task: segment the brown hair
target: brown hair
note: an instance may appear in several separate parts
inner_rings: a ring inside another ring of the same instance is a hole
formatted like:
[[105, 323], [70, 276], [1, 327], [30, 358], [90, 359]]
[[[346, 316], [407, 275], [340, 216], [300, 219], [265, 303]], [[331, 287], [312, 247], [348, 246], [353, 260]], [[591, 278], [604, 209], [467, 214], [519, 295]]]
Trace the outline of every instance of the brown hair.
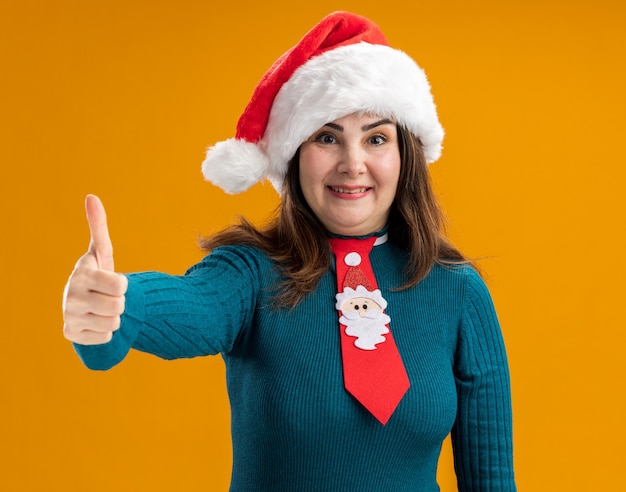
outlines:
[[[289, 164], [283, 187], [283, 197], [275, 215], [267, 225], [261, 228], [256, 228], [244, 218], [240, 218], [240, 223], [230, 226], [214, 235], [201, 240], [200, 245], [206, 252], [223, 245], [248, 245], [264, 251], [279, 267], [285, 279], [280, 287], [277, 300], [280, 307], [293, 307], [307, 294], [314, 290], [319, 280], [329, 270], [331, 253], [325, 229], [305, 201], [299, 182], [299, 150]], [[427, 275], [435, 263], [450, 265], [469, 262], [444, 236], [444, 218], [432, 189], [427, 166], [419, 139], [406, 129], [398, 127], [398, 138], [401, 162], [400, 176], [395, 199], [390, 212], [388, 224], [389, 240], [405, 249], [409, 256], [406, 268], [406, 282], [398, 288], [405, 289], [414, 286]]]

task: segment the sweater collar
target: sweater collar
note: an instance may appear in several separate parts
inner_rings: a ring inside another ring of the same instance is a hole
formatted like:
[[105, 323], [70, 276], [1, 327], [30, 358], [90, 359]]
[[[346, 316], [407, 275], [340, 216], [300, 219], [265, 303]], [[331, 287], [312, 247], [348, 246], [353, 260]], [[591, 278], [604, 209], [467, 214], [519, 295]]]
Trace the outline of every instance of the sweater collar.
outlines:
[[374, 243], [374, 246], [382, 245], [388, 241], [388, 226], [386, 226], [380, 230], [367, 235], [359, 236], [348, 236], [331, 233], [327, 231], [327, 235], [332, 238], [349, 239], [365, 239], [373, 237], [377, 237]]

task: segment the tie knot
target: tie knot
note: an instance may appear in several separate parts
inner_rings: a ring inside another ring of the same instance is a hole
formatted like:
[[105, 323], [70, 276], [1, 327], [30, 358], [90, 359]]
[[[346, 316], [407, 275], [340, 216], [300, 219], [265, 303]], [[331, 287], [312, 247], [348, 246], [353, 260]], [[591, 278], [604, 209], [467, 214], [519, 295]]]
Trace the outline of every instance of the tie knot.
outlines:
[[357, 265], [368, 258], [369, 254], [378, 238], [372, 235], [372, 237], [362, 238], [331, 238], [329, 239], [332, 250], [338, 260], [345, 261], [357, 261], [357, 256], [359, 259]]

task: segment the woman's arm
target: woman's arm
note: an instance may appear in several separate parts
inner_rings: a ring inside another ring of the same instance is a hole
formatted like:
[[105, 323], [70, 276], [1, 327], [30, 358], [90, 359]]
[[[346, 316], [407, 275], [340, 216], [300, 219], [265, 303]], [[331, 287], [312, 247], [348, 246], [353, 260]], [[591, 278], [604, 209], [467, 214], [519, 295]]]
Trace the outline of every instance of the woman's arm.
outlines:
[[458, 486], [460, 492], [512, 492], [516, 490], [513, 468], [512, 433], [512, 417], [508, 363], [501, 331], [489, 292], [483, 282], [473, 269], [468, 269], [463, 320], [460, 328], [455, 360], [455, 373], [458, 396], [457, 419], [453, 428], [452, 437]]
[[181, 277], [157, 272], [150, 272], [125, 275], [114, 272], [111, 243], [107, 229], [105, 211], [99, 199], [90, 195], [86, 203], [91, 239], [89, 250], [78, 262], [67, 283], [64, 299], [64, 334], [74, 345], [83, 362], [92, 369], [106, 370], [122, 361], [132, 347], [168, 359], [228, 352], [232, 347], [241, 329], [249, 325], [252, 321], [260, 279], [260, 255], [250, 248], [227, 247], [219, 248]]
[[107, 369], [120, 362], [132, 348], [166, 359], [186, 358], [230, 352], [240, 332], [252, 323], [259, 285], [259, 256], [251, 248], [225, 247], [216, 250], [182, 276], [174, 276], [158, 272], [137, 273], [128, 275], [128, 289], [126, 295], [126, 308], [121, 317], [121, 328], [114, 333], [111, 342], [101, 345], [75, 345], [77, 352], [85, 364], [92, 369]]

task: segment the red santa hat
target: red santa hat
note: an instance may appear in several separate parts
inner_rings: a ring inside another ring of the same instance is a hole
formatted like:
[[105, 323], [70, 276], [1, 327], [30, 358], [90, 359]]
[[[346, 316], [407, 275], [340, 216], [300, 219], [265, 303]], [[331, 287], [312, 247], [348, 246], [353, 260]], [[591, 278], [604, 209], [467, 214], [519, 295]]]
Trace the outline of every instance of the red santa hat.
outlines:
[[365, 18], [348, 12], [335, 12], [324, 18], [305, 35], [298, 43], [279, 58], [266, 73], [256, 87], [251, 99], [239, 120], [235, 137], [218, 143], [208, 149], [202, 168], [205, 178], [229, 193], [240, 193], [263, 179], [268, 179], [280, 194], [288, 164], [301, 144], [326, 123], [353, 113], [362, 112], [392, 119], [416, 135], [421, 141], [427, 162], [433, 162], [439, 158], [444, 133], [438, 119], [429, 84], [423, 70], [404, 52], [391, 48], [377, 25]]
[[387, 303], [379, 289], [375, 289], [370, 281], [360, 267], [362, 259], [360, 254], [356, 252], [350, 252], [345, 256], [344, 261], [349, 268], [346, 272], [343, 284], [343, 291], [336, 295], [336, 309], [341, 311], [341, 308], [346, 301], [357, 297], [370, 299], [376, 302], [383, 310], [387, 307]]

